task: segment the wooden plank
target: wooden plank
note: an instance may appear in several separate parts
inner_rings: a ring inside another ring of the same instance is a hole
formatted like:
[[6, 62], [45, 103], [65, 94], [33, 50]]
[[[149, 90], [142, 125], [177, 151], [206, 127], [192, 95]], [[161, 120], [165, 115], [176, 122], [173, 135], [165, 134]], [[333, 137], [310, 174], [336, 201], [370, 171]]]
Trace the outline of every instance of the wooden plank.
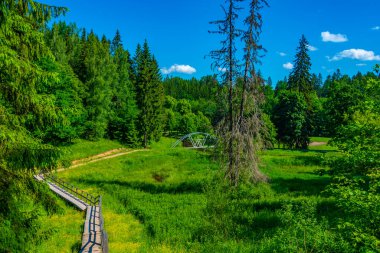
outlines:
[[42, 174], [36, 174], [38, 175], [34, 175], [34, 177], [36, 180], [42, 182], [40, 181], [44, 181], [44, 178]]
[[[101, 243], [102, 243], [102, 233], [100, 223], [100, 210], [98, 206], [91, 206], [62, 188], [52, 182], [47, 182], [50, 189], [58, 195], [67, 201], [71, 203], [83, 211], [87, 209], [86, 214], [86, 218], [84, 226], [84, 232], [82, 236], [82, 246], [80, 252], [87, 253], [87, 252], [96, 253], [102, 253], [103, 251]], [[35, 179], [41, 182], [44, 181], [44, 177], [41, 173], [37, 175], [33, 175]]]
[[81, 252], [85, 253], [90, 252], [102, 252], [101, 241], [102, 241], [101, 234], [100, 222], [99, 213], [99, 207], [95, 206], [88, 206], [86, 214], [86, 218], [84, 226], [84, 232], [82, 236], [82, 243]]
[[56, 185], [50, 182], [48, 182], [49, 188], [54, 192], [67, 201], [71, 203], [81, 210], [84, 211], [87, 207], [89, 205], [78, 198], [68, 192]]

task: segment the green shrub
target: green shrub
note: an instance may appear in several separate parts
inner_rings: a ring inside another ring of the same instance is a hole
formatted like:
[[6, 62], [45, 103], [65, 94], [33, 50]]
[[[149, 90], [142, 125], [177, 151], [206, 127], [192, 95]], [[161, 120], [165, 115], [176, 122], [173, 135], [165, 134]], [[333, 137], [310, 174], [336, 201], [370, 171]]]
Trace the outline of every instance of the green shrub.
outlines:
[[318, 219], [316, 202], [311, 201], [304, 201], [299, 204], [291, 203], [285, 205], [279, 216], [281, 221], [281, 227], [272, 235], [267, 235], [266, 239], [263, 240], [259, 248], [259, 252], [336, 252], [354, 252], [349, 243], [344, 240], [341, 235], [335, 233], [328, 223], [327, 219], [323, 217], [319, 218]]

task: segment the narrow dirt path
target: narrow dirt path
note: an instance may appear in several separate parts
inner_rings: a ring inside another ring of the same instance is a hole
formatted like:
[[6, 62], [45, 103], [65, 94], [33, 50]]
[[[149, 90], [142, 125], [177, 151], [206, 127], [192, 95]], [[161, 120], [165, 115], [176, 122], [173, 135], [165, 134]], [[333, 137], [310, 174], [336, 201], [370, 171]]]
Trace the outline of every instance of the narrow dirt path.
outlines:
[[150, 151], [145, 149], [130, 150], [123, 148], [119, 148], [121, 149], [116, 149], [112, 150], [96, 155], [82, 159], [72, 161], [72, 166], [71, 166], [67, 168], [62, 168], [57, 170], [57, 172], [63, 171], [69, 169], [75, 168], [86, 165], [90, 163], [98, 162], [99, 161], [103, 160], [110, 159], [121, 156], [138, 152]]
[[131, 151], [125, 148], [117, 148], [119, 149], [114, 149], [98, 154], [88, 157], [80, 159], [75, 160], [70, 163], [73, 165], [75, 165], [89, 162], [90, 161], [105, 157], [118, 153], [120, 153], [129, 151]]
[[318, 146], [325, 145], [328, 143], [326, 142], [312, 142], [308, 145], [311, 146]]

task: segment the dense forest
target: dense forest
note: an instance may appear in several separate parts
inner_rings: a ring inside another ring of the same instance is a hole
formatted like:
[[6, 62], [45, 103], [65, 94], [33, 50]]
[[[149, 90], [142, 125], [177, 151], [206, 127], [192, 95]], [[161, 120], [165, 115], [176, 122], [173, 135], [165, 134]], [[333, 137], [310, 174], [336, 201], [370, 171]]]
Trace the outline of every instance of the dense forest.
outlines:
[[[176, 137], [193, 132], [215, 133], [226, 112], [226, 100], [229, 84], [218, 76], [206, 76], [199, 79], [184, 79], [177, 77], [163, 77], [160, 72], [159, 65], [146, 40], [137, 46], [134, 53], [126, 50], [118, 30], [113, 38], [98, 35], [94, 32], [63, 22], [47, 25], [49, 21], [67, 11], [63, 8], [52, 7], [26, 0], [18, 1], [0, 1], [0, 135], [0, 252], [20, 252], [29, 250], [26, 245], [37, 244], [48, 236], [46, 231], [40, 231], [40, 223], [44, 216], [60, 211], [45, 187], [34, 181], [32, 175], [40, 170], [51, 170], [59, 166], [60, 148], [79, 138], [93, 141], [104, 138], [118, 141], [129, 147], [148, 147], [163, 136]], [[380, 66], [376, 64], [372, 72], [348, 76], [338, 70], [324, 78], [320, 73], [310, 73], [312, 63], [308, 53], [308, 40], [301, 36], [294, 60], [294, 68], [290, 75], [275, 84], [255, 70], [255, 88], [262, 97], [259, 116], [262, 128], [258, 134], [262, 140], [261, 149], [283, 148], [307, 150], [311, 136], [331, 137], [333, 142], [341, 151], [341, 155], [325, 160], [331, 169], [319, 173], [332, 175], [333, 179], [326, 192], [338, 200], [338, 205], [348, 213], [346, 220], [339, 221], [338, 229], [345, 240], [352, 242], [355, 250], [373, 252], [379, 249], [380, 228], [380, 179]], [[244, 76], [240, 76], [233, 87], [238, 97], [244, 90]]]

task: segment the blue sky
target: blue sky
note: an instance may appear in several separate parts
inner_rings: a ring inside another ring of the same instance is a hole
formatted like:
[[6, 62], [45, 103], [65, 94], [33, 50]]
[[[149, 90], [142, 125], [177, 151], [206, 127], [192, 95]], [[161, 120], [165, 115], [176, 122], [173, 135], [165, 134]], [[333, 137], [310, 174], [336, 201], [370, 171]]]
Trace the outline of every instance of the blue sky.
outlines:
[[[303, 33], [308, 40], [313, 51], [309, 52], [312, 62], [312, 72], [322, 74], [324, 78], [338, 68], [344, 73], [351, 75], [355, 74], [359, 71], [364, 72], [370, 71], [375, 64], [380, 62], [380, 0], [268, 0], [270, 7], [263, 10], [263, 19], [264, 23], [261, 42], [268, 51], [263, 59], [260, 68], [265, 78], [271, 76], [274, 82], [281, 80], [290, 73], [299, 39]], [[112, 40], [117, 28], [120, 31], [124, 45], [130, 52], [134, 53], [137, 43], [142, 43], [147, 39], [152, 51], [155, 55], [163, 72], [175, 76], [180, 76], [185, 78], [198, 77], [215, 73], [211, 68], [212, 60], [206, 56], [212, 50], [219, 48], [219, 37], [207, 32], [215, 28], [208, 22], [222, 17], [221, 5], [224, 0], [194, 0], [190, 1], [172, 0], [102, 0], [41, 0], [41, 2], [59, 6], [66, 6], [71, 10], [63, 19], [69, 22], [74, 22], [80, 27], [84, 27], [88, 30], [92, 29], [100, 36], [104, 34]]]

